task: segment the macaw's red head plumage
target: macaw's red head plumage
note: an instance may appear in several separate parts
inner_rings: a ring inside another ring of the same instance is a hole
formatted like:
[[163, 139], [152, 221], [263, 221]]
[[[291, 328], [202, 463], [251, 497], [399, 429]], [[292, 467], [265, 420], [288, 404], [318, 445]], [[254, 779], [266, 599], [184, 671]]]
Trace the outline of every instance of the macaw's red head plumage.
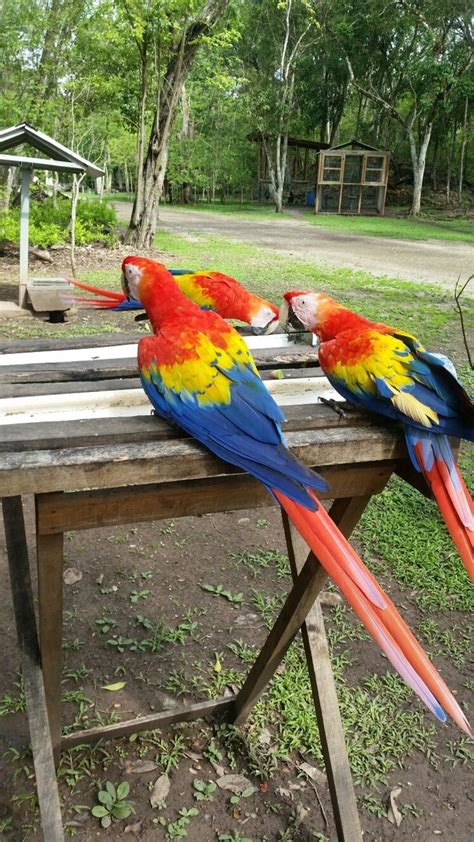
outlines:
[[[222, 273], [211, 271], [202, 271], [194, 273], [177, 274], [174, 279], [181, 291], [191, 300], [202, 308], [216, 311], [222, 318], [239, 320], [252, 326], [255, 332], [273, 332], [278, 324], [279, 309], [270, 302], [248, 291], [235, 279]], [[146, 258], [136, 257], [126, 257], [122, 265], [122, 287], [127, 298], [144, 302], [140, 292], [142, 288], [141, 280], [153, 278], [155, 282], [168, 280], [168, 270], [161, 264]]]
[[344, 307], [329, 296], [323, 293], [292, 291], [284, 294], [284, 301], [280, 309], [280, 320], [282, 324], [292, 320], [293, 315], [306, 329], [315, 333], [323, 342], [334, 338], [341, 331], [364, 327], [373, 326], [373, 323]]

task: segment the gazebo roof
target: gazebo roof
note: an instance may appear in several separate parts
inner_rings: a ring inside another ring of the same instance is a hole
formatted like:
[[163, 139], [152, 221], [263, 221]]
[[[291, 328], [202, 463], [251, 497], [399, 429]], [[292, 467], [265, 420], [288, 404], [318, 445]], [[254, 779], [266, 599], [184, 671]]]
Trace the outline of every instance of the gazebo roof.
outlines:
[[[93, 178], [98, 178], [104, 174], [103, 170], [52, 138], [27, 123], [22, 123], [0, 131], [0, 165], [16, 167], [21, 165], [41, 169], [75, 172], [85, 172]], [[35, 158], [30, 156], [2, 155], [3, 150], [13, 148], [21, 144], [26, 144], [50, 156], [50, 158]]]

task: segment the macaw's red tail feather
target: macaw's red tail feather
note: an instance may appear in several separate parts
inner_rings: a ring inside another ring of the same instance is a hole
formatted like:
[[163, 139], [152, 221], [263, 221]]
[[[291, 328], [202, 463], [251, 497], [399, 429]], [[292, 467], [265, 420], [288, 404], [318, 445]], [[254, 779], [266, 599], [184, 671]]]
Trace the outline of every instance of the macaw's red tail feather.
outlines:
[[116, 307], [118, 303], [116, 300], [106, 299], [91, 299], [87, 297], [83, 296], [73, 296], [73, 301], [79, 305], [95, 308], [112, 309]]
[[474, 516], [472, 499], [457, 466], [454, 461], [449, 465], [440, 456], [439, 452], [431, 459], [431, 465], [425, 457], [422, 442], [420, 441], [413, 445], [413, 451], [436, 500], [441, 514], [449, 531], [470, 579], [474, 582]]
[[[471, 734], [470, 727], [460, 707], [416, 640], [392, 603], [332, 521], [321, 505], [315, 513], [290, 500], [278, 492], [273, 492], [300, 533], [352, 607], [357, 615], [394, 667], [435, 716], [443, 722], [446, 718], [442, 704], [464, 733]], [[370, 582], [371, 588], [380, 598], [376, 600], [367, 595], [367, 587], [360, 589], [353, 574], [353, 568], [356, 563], [365, 586]], [[351, 552], [348, 557], [345, 544]]]
[[84, 282], [71, 278], [66, 278], [68, 283], [86, 291], [93, 293], [99, 296], [104, 296], [105, 298], [113, 300], [117, 303], [119, 303], [125, 300], [125, 294], [101, 288], [97, 288]]

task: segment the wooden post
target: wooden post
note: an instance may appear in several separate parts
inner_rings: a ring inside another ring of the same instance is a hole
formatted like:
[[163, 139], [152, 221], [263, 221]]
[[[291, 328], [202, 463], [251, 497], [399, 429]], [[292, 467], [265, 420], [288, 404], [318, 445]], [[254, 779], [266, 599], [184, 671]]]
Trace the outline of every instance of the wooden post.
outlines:
[[39, 804], [44, 839], [48, 842], [64, 842], [61, 813], [49, 727], [39, 649], [22, 506], [21, 497], [9, 497], [2, 500], [5, 534], [17, 634], [21, 656], [21, 662]]
[[[324, 758], [337, 833], [338, 842], [360, 842], [362, 835], [357, 808], [357, 803], [345, 746], [344, 735], [321, 607], [317, 599], [309, 613], [301, 629]], [[292, 575], [295, 581], [303, 566], [308, 553], [307, 545], [289, 521], [286, 514], [282, 513], [284, 527]], [[362, 511], [370, 498], [355, 498], [343, 501], [345, 505], [337, 506], [335, 514], [339, 516], [339, 528], [348, 535], [358, 519], [356, 510]], [[333, 507], [342, 501], [334, 501]], [[347, 512], [346, 521], [342, 521]]]
[[61, 680], [62, 658], [63, 580], [63, 534], [41, 535], [37, 524], [37, 556], [40, 647], [47, 706], [53, 750], [56, 766], [59, 761], [61, 734]]
[[21, 194], [20, 239], [19, 287], [19, 306], [23, 308], [26, 306], [26, 288], [28, 277], [29, 232], [30, 185], [32, 176], [32, 170], [31, 166], [22, 166], [21, 171]]

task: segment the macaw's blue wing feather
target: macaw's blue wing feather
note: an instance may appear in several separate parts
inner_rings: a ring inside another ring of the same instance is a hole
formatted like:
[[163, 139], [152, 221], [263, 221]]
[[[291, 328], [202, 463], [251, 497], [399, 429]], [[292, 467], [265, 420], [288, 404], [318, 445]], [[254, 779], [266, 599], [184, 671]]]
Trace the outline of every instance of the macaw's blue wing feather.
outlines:
[[316, 502], [306, 487], [325, 492], [329, 486], [312, 471], [296, 461], [285, 445], [280, 426], [283, 414], [258, 376], [248, 366], [234, 366], [230, 371], [219, 370], [218, 375], [230, 382], [231, 401], [204, 405], [199, 403], [199, 392], [177, 392], [165, 386], [157, 367], [141, 371], [143, 387], [152, 404], [160, 415], [175, 422], [222, 459], [249, 472], [267, 486], [280, 492], [314, 511]]

